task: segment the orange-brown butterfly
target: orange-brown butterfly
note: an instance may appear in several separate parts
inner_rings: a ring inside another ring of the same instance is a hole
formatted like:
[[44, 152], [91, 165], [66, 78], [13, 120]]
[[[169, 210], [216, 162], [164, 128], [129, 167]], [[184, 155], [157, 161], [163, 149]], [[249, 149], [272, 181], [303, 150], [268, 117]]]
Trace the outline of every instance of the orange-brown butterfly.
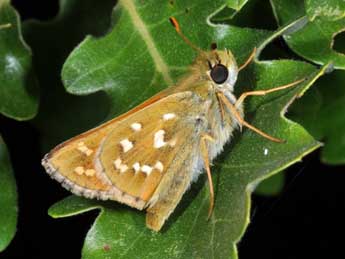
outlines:
[[185, 42], [200, 53], [187, 75], [182, 78], [179, 83], [162, 91], [128, 112], [93, 129], [62, 143], [45, 156], [42, 163], [48, 173], [74, 194], [90, 198], [115, 200], [141, 210], [147, 209], [146, 222], [148, 228], [159, 231], [190, 185], [205, 169], [208, 175], [210, 191], [210, 205], [209, 216], [212, 211], [214, 202], [213, 187], [209, 163], [223, 150], [224, 145], [230, 140], [234, 129], [245, 126], [272, 141], [281, 142], [280, 140], [270, 136], [244, 121], [242, 103], [248, 95], [262, 95], [290, 87], [302, 82], [304, 79], [282, 86], [268, 90], [247, 92], [241, 95], [239, 99], [234, 96], [233, 90], [239, 71], [248, 65], [255, 55], [255, 50], [242, 66], [238, 68], [235, 59], [229, 50], [217, 50], [214, 44], [211, 51], [203, 51], [196, 47], [182, 34], [178, 22], [173, 18], [169, 18], [176, 30]]

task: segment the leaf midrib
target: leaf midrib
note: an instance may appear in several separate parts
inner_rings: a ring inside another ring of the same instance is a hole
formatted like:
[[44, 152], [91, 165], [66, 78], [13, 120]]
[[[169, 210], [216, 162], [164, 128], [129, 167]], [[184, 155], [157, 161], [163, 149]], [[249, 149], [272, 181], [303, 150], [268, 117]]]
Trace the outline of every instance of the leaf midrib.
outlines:
[[171, 78], [169, 68], [163, 59], [157, 48], [153, 39], [146, 25], [140, 16], [132, 0], [120, 0], [120, 3], [127, 11], [132, 20], [133, 24], [137, 30], [137, 31], [144, 41], [146, 45], [155, 65], [156, 70], [162, 74], [164, 81], [169, 85], [173, 84], [172, 76]]

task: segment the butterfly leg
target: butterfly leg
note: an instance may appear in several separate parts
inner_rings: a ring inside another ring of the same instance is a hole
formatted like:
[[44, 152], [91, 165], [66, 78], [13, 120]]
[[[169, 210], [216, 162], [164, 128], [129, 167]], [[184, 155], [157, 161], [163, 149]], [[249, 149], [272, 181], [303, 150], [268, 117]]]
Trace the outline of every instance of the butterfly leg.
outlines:
[[280, 143], [284, 142], [283, 140], [276, 138], [267, 134], [245, 121], [241, 116], [236, 108], [227, 98], [222, 92], [218, 92], [217, 94], [227, 107], [232, 113], [235, 117], [240, 125], [242, 125], [250, 129], [260, 135], [274, 142], [276, 142]]
[[247, 65], [251, 63], [254, 58], [256, 53], [256, 48], [255, 46], [251, 54], [248, 58], [244, 63], [244, 64], [241, 65], [238, 69], [238, 71], [240, 71], [246, 67], [249, 66]]
[[235, 104], [235, 107], [239, 107], [243, 102], [246, 97], [251, 96], [260, 96], [268, 94], [274, 92], [289, 88], [294, 86], [304, 81], [306, 79], [304, 78], [299, 80], [298, 80], [288, 84], [273, 88], [266, 90], [261, 90], [245, 92], [240, 96]]
[[203, 134], [201, 140], [200, 144], [200, 148], [203, 160], [204, 160], [204, 165], [207, 173], [209, 185], [210, 198], [210, 202], [208, 214], [208, 217], [209, 219], [212, 214], [214, 206], [214, 191], [212, 177], [210, 168], [209, 155], [207, 147], [207, 142], [205, 141], [209, 141], [214, 142], [214, 140], [211, 136], [207, 134]]

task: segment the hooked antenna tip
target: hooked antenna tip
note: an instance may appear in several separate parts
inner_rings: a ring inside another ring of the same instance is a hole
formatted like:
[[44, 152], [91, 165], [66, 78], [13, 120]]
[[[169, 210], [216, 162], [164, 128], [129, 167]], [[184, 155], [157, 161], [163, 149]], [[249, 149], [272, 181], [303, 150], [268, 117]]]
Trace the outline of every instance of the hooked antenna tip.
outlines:
[[180, 29], [180, 26], [178, 22], [175, 17], [169, 17], [169, 20], [174, 27], [176, 31], [185, 42], [188, 45], [195, 50], [200, 53], [204, 52], [203, 51], [192, 43], [182, 32]]
[[172, 17], [170, 17], [169, 20], [176, 30], [178, 32], [180, 32], [180, 27], [178, 22], [177, 22], [176, 18]]

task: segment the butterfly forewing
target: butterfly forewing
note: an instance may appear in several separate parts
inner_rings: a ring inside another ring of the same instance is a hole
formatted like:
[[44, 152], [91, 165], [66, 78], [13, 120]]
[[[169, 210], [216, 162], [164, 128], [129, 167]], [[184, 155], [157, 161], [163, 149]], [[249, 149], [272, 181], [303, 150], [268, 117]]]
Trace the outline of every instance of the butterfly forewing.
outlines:
[[[118, 193], [111, 182], [100, 174], [97, 170], [94, 163], [96, 159], [96, 152], [103, 140], [112, 130], [116, 128], [118, 123], [124, 120], [132, 114], [154, 103], [159, 101], [168, 95], [168, 89], [154, 96], [126, 113], [97, 127], [64, 142], [56, 147], [43, 158], [42, 163], [48, 173], [53, 178], [62, 183], [63, 186], [75, 194], [90, 198], [109, 199], [115, 199]], [[136, 204], [131, 204], [131, 206], [141, 208]]]
[[[67, 188], [78, 195], [116, 200], [134, 207], [141, 209], [146, 206], [165, 175], [172, 168], [177, 169], [175, 157], [192, 153], [182, 149], [195, 147], [192, 142], [197, 142], [198, 136], [195, 131], [195, 120], [202, 109], [202, 101], [191, 92], [181, 92], [164, 97], [150, 100], [146, 106], [141, 105], [141, 109], [135, 108], [135, 112], [130, 112], [126, 115], [105, 124], [95, 129], [80, 135], [60, 145], [45, 157], [43, 163], [49, 173]], [[183, 161], [183, 158], [179, 157], [178, 161]]]

